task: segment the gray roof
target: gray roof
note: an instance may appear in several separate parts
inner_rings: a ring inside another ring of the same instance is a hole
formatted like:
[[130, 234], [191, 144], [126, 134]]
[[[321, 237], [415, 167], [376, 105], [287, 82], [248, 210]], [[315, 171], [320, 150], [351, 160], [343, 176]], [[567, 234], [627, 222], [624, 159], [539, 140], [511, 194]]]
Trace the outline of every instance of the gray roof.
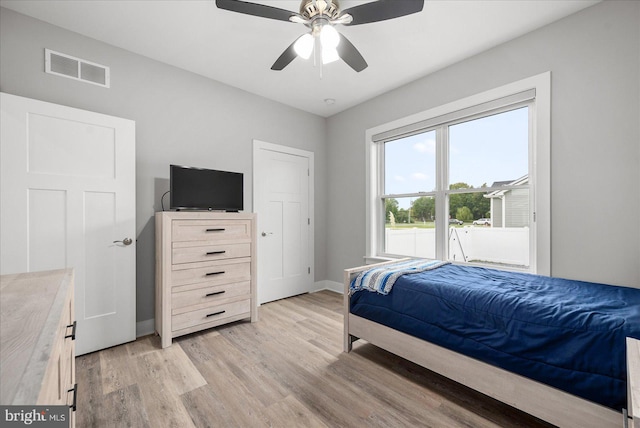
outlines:
[[508, 180], [506, 181], [499, 181], [495, 182], [490, 186], [493, 187], [498, 187], [508, 185], [512, 183], [517, 180]]

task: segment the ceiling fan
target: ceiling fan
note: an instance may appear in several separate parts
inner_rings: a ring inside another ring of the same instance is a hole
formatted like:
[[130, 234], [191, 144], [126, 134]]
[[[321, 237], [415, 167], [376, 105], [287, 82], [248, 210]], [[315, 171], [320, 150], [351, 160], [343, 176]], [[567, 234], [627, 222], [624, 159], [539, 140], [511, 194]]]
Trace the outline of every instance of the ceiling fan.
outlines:
[[341, 11], [338, 0], [301, 0], [300, 13], [271, 6], [237, 0], [216, 0], [217, 7], [226, 10], [266, 18], [303, 24], [311, 30], [297, 39], [280, 55], [270, 69], [278, 71], [282, 70], [298, 56], [308, 60], [314, 50], [324, 65], [340, 58], [358, 73], [369, 66], [360, 53], [348, 39], [333, 27], [337, 25], [357, 25], [387, 20], [408, 15], [419, 12], [423, 9], [424, 0], [380, 0], [355, 6]]

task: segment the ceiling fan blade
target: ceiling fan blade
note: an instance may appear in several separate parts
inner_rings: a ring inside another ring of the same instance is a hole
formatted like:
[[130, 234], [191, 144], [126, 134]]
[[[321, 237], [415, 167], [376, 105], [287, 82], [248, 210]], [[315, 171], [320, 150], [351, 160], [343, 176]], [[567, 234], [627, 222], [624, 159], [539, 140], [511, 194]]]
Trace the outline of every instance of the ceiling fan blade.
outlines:
[[294, 49], [294, 45], [298, 39], [295, 40], [278, 58], [271, 67], [271, 70], [277, 71], [281, 71], [295, 59], [297, 55]]
[[341, 59], [357, 72], [361, 71], [368, 67], [368, 64], [360, 53], [350, 41], [343, 35], [339, 33], [340, 37], [340, 41], [337, 47], [337, 52]]
[[356, 25], [382, 21], [408, 15], [422, 11], [424, 4], [424, 0], [380, 0], [360, 5], [344, 10], [342, 14], [350, 14], [353, 18], [352, 22], [344, 25]]
[[287, 10], [265, 5], [236, 0], [216, 0], [216, 6], [221, 9], [261, 17], [284, 21], [289, 21], [291, 16], [299, 16], [297, 13]]

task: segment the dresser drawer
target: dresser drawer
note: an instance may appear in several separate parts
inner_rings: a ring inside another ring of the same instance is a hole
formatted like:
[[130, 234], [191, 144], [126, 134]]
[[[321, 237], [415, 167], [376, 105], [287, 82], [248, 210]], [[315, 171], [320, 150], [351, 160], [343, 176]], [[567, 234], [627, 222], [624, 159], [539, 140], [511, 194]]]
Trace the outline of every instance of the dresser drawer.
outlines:
[[[183, 291], [190, 289], [200, 288], [207, 285], [217, 285], [247, 281], [251, 279], [251, 262], [248, 260], [241, 262], [235, 262], [231, 263], [222, 261], [218, 262], [200, 263], [193, 267], [182, 269], [176, 269], [171, 272], [171, 280], [172, 292]], [[181, 268], [190, 265], [180, 265]]]
[[[64, 329], [58, 328], [58, 333], [56, 339], [53, 345], [51, 355], [42, 385], [38, 401], [44, 403], [55, 405], [60, 405], [65, 404], [66, 396], [66, 390], [63, 389], [68, 385], [65, 383], [66, 377], [66, 369], [64, 347]], [[63, 398], [63, 390], [64, 390], [64, 401]]]
[[233, 300], [243, 297], [250, 298], [250, 280], [244, 282], [202, 287], [196, 289], [172, 293], [172, 310], [191, 306], [216, 304]]
[[180, 330], [202, 324], [217, 322], [223, 323], [225, 319], [235, 317], [244, 314], [248, 317], [250, 316], [250, 299], [243, 300], [224, 304], [215, 305], [201, 309], [188, 311], [172, 315], [172, 331]]
[[250, 241], [251, 237], [251, 221], [247, 220], [174, 220], [172, 224], [172, 242], [197, 241], [213, 241], [218, 242], [244, 240]]
[[75, 338], [71, 335], [76, 333], [73, 327], [73, 290], [71, 285], [66, 297], [61, 316], [56, 329], [56, 336], [52, 348], [51, 355], [42, 385], [42, 388], [38, 399], [38, 403], [57, 405], [70, 404], [68, 397], [68, 390], [73, 387], [75, 380]]
[[184, 247], [178, 248], [174, 247], [172, 251], [172, 264], [178, 264], [196, 262], [215, 260], [219, 260], [242, 257], [249, 257], [251, 254], [251, 243], [243, 243], [241, 244], [204, 245], [206, 246]]

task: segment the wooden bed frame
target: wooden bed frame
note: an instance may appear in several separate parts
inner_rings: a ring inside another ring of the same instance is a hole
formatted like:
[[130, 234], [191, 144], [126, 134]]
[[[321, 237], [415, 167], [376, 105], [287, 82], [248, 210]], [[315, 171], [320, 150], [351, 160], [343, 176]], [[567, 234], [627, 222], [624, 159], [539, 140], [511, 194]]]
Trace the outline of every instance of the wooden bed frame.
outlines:
[[622, 414], [606, 407], [578, 397], [552, 387], [449, 350], [350, 313], [349, 296], [349, 285], [352, 278], [359, 273], [370, 268], [399, 262], [394, 261], [362, 266], [344, 270], [344, 351], [348, 353], [352, 350], [352, 344], [355, 340], [363, 339], [370, 343], [509, 405], [560, 427], [591, 427], [595, 428], [622, 427], [624, 418]]

